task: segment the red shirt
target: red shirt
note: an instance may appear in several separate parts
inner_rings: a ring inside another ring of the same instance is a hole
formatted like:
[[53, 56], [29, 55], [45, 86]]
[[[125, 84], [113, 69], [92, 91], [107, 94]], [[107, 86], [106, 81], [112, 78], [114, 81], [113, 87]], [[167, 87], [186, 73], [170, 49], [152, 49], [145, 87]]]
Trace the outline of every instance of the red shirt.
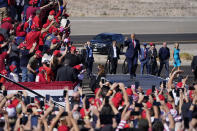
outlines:
[[40, 35], [39, 40], [39, 45], [42, 45], [40, 46], [44, 45], [44, 39], [47, 34], [47, 32], [44, 32], [44, 33]]
[[46, 77], [45, 79], [45, 74], [41, 73], [38, 73], [38, 78], [39, 76], [38, 82], [47, 82]]
[[50, 82], [51, 82], [52, 71], [51, 68], [47, 67], [48, 66], [43, 66], [43, 67], [46, 71], [47, 77], [47, 81]]
[[34, 18], [36, 11], [37, 10], [41, 8], [39, 7], [35, 7], [29, 6], [26, 11], [26, 17], [28, 20], [31, 15], [34, 16], [31, 18]]
[[4, 61], [7, 55], [7, 52], [2, 52], [4, 53], [0, 54], [0, 72], [5, 69], [5, 61]]
[[24, 29], [21, 29], [21, 25], [18, 25], [16, 29], [16, 36], [20, 37], [24, 37], [26, 34], [26, 32], [22, 30]]
[[39, 46], [39, 39], [41, 32], [42, 31], [32, 31], [28, 33], [27, 33], [26, 37], [26, 41], [27, 45], [26, 49], [28, 49], [28, 50], [32, 48], [34, 42], [37, 42], [37, 47], [35, 49], [37, 50]]
[[42, 24], [40, 18], [37, 16], [36, 15], [33, 19], [33, 24], [34, 24], [41, 28], [42, 26]]
[[9, 31], [13, 29], [13, 28], [12, 24], [8, 22], [5, 22], [1, 24], [1, 28], [5, 29]]

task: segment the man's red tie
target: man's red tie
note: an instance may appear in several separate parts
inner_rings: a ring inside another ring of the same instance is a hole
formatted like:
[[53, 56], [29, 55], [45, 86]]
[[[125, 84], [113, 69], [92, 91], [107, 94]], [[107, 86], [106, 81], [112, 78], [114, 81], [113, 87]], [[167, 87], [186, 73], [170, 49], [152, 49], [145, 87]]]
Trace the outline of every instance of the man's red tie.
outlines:
[[135, 48], [135, 44], [133, 39], [132, 41], [134, 49]]

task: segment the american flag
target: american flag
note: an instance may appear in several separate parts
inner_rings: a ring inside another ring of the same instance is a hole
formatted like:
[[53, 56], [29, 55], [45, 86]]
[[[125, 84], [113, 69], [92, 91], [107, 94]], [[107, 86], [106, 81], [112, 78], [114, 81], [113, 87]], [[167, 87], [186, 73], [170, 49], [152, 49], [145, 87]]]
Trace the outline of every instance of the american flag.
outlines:
[[[58, 103], [62, 105], [65, 105], [65, 103], [63, 95], [63, 91], [66, 87], [68, 90], [68, 95], [71, 96], [72, 96], [74, 87], [78, 84], [77, 83], [67, 82], [54, 82], [46, 83], [28, 82], [27, 82], [20, 83], [20, 84], [36, 92], [45, 97], [46, 95], [50, 95], [51, 98]], [[8, 94], [17, 93], [19, 91], [23, 91], [26, 89], [22, 89], [24, 88], [18, 86], [13, 83], [8, 82], [3, 85], [6, 87]], [[36, 95], [28, 91], [27, 90], [28, 96], [35, 97]]]

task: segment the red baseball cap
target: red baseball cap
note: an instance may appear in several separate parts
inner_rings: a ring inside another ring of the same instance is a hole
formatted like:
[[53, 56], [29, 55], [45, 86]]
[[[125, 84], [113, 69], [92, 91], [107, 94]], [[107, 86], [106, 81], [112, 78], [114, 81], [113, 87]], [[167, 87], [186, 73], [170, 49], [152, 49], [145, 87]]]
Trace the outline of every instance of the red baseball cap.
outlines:
[[37, 26], [39, 25], [34, 24], [32, 24], [31, 29], [33, 30], [40, 27]]
[[45, 24], [44, 23], [43, 28], [47, 28], [49, 25], [50, 24]]
[[82, 66], [83, 68], [82, 64], [80, 64], [73, 67], [74, 68], [80, 71], [81, 69], [82, 71]]
[[148, 109], [151, 109], [152, 108], [152, 104], [148, 101], [146, 104]]
[[161, 101], [165, 100], [165, 97], [164, 96], [160, 94], [159, 96], [158, 96]]
[[37, 50], [35, 54], [40, 57], [42, 57], [42, 52], [39, 50]]
[[68, 127], [66, 125], [62, 125], [58, 127], [58, 131], [69, 131]]
[[76, 47], [74, 46], [72, 46], [71, 49], [71, 51], [76, 51]]
[[25, 45], [22, 41], [22, 43], [19, 43], [21, 44], [17, 47], [20, 48], [26, 47], [26, 43]]
[[12, 73], [16, 67], [16, 65], [11, 65], [9, 68]]
[[49, 15], [55, 15], [55, 11], [53, 10], [52, 9], [49, 13]]
[[148, 96], [152, 94], [152, 89], [148, 89], [146, 92], [147, 97]]
[[29, 3], [31, 5], [37, 4], [38, 2], [38, 0], [30, 0]]
[[178, 87], [176, 88], [181, 88], [183, 84], [182, 82], [178, 82], [176, 86]]
[[60, 54], [60, 50], [55, 50], [53, 53], [54, 56], [58, 56]]
[[127, 95], [131, 96], [132, 94], [133, 96], [133, 90], [132, 92], [131, 88], [127, 88], [126, 91]]
[[69, 14], [66, 13], [62, 16], [69, 17]]
[[94, 98], [92, 97], [88, 99], [89, 102], [94, 101]]
[[52, 32], [57, 33], [58, 32], [58, 28], [54, 28], [53, 27]]
[[11, 17], [7, 17], [5, 18], [1, 21], [5, 22], [8, 21], [6, 22], [11, 22], [12, 21]]
[[169, 102], [167, 103], [166, 104], [168, 108], [169, 109], [173, 109], [172, 103], [171, 105]]
[[7, 75], [8, 71], [7, 73], [7, 70], [2, 70], [1, 73], [3, 75]]
[[53, 39], [52, 42], [52, 44], [56, 44], [57, 43], [61, 41], [57, 39]]

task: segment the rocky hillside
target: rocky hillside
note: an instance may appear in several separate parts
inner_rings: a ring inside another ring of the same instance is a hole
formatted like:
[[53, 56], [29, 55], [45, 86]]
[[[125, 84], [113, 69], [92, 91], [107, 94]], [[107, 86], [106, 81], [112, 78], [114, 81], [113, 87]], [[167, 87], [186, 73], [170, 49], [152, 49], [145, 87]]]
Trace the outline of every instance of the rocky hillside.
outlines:
[[72, 16], [85, 16], [89, 17], [96, 16], [134, 16], [132, 17], [141, 16], [197, 16], [197, 0], [68, 0], [68, 11], [71, 15]]

